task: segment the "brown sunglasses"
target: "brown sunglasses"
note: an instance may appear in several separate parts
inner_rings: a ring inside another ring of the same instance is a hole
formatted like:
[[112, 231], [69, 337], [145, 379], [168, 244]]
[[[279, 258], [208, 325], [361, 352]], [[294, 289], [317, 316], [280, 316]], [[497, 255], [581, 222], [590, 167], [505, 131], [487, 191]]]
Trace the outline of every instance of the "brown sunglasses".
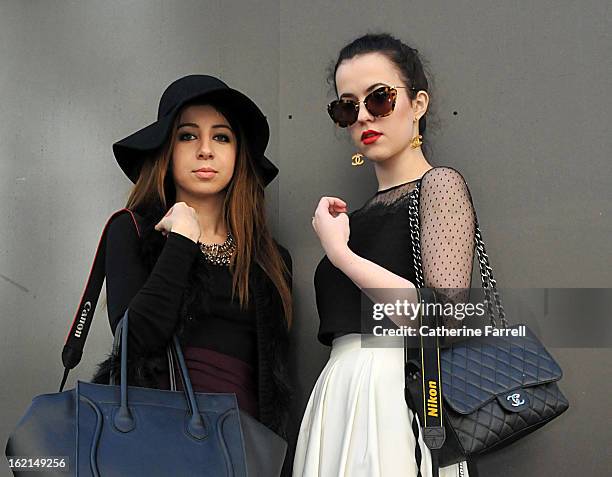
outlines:
[[[398, 88], [405, 88], [416, 92], [416, 88], [412, 87], [397, 86], [393, 87], [389, 86], [382, 86], [369, 93], [362, 101], [367, 111], [374, 117], [385, 117], [390, 115], [394, 110], [396, 102]], [[340, 127], [345, 128], [353, 124], [357, 121], [359, 112], [360, 102], [353, 99], [344, 98], [340, 98], [329, 103], [327, 107], [328, 113], [333, 121]]]

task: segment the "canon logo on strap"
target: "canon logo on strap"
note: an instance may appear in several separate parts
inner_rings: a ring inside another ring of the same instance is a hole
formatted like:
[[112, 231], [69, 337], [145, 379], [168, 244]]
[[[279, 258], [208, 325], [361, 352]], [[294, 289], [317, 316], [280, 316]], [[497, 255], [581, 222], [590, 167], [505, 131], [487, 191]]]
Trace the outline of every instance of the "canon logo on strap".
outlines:
[[81, 311], [79, 321], [76, 327], [76, 329], [74, 335], [75, 337], [79, 338], [81, 337], [81, 333], [84, 327], [85, 321], [86, 323], [87, 316], [92, 306], [90, 301], [86, 301], [84, 305], [82, 310]]

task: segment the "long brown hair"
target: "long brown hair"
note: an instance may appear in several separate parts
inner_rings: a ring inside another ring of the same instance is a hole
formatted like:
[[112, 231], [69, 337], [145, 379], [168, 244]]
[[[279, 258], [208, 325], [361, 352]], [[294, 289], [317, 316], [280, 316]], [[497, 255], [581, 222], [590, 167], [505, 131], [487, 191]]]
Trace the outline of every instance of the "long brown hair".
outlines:
[[[264, 187], [255, 170], [246, 138], [239, 123], [223, 105], [208, 101], [204, 103], [212, 106], [227, 119], [235, 132], [238, 140], [237, 154], [233, 176], [227, 188], [223, 208], [223, 214], [226, 227], [233, 233], [237, 248], [230, 265], [232, 275], [233, 289], [232, 296], [237, 295], [242, 308], [247, 308], [249, 299], [249, 278], [251, 266], [254, 261], [260, 266], [272, 282], [281, 299], [285, 318], [289, 328], [292, 322], [292, 302], [289, 281], [289, 272], [281, 256], [267, 225], [264, 196]], [[126, 207], [132, 210], [145, 208], [151, 204], [160, 204], [165, 213], [175, 202], [176, 193], [170, 165], [176, 137], [175, 133], [181, 111], [179, 111], [172, 126], [170, 136], [164, 145], [154, 154], [143, 161], [138, 180], [129, 195]]]

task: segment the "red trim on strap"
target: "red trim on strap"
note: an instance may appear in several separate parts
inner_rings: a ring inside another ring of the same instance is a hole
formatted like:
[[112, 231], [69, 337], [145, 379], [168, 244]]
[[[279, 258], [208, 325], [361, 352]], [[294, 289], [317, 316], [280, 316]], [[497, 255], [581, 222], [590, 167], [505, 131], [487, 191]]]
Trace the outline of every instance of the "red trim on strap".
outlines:
[[[133, 211], [127, 208], [123, 208], [113, 213], [107, 221], [100, 236], [93, 261], [89, 272], [85, 287], [82, 292], [81, 297], [78, 303], [80, 305], [89, 286], [93, 269], [100, 250], [100, 246], [109, 225], [115, 217], [127, 211], [130, 215], [134, 223], [139, 239], [141, 236], [141, 232], [135, 217]], [[65, 344], [66, 344], [79, 314], [80, 310], [78, 308], [65, 338]]]

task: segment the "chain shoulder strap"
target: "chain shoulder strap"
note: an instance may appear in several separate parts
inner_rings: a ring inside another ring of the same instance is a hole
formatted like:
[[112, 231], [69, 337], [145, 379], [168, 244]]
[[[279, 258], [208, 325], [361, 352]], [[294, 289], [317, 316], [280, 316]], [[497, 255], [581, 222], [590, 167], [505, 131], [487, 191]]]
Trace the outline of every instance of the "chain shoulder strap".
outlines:
[[[485, 248], [477, 217], [475, 215], [475, 244], [478, 260], [480, 273], [485, 300], [491, 323], [496, 328], [497, 324], [493, 307], [495, 307], [502, 326], [507, 329], [508, 325], [505, 313], [493, 274], [488, 255]], [[417, 288], [424, 288], [424, 284], [420, 240], [420, 222], [419, 215], [420, 183], [417, 183], [414, 190], [410, 193], [409, 204], [409, 218], [416, 282]]]

